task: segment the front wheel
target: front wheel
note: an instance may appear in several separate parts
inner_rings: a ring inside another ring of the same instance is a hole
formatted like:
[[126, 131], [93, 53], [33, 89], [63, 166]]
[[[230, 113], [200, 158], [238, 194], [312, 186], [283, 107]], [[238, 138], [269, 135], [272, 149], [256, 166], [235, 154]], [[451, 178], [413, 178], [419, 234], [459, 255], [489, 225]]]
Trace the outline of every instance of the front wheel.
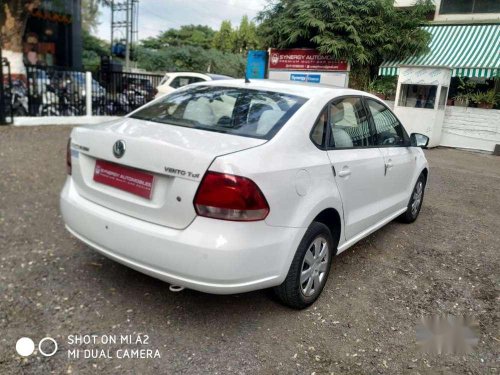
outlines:
[[334, 243], [331, 232], [327, 226], [318, 222], [313, 222], [306, 232], [298, 248], [293, 260], [286, 278], [282, 284], [274, 288], [275, 293], [282, 303], [293, 308], [300, 309], [304, 308], [312, 304], [320, 295], [326, 283], [329, 274], [332, 258], [335, 254]]
[[421, 209], [423, 201], [426, 181], [425, 177], [422, 173], [418, 179], [414, 188], [407, 207], [407, 211], [398, 218], [401, 222], [406, 223], [410, 223], [414, 222], [417, 218]]

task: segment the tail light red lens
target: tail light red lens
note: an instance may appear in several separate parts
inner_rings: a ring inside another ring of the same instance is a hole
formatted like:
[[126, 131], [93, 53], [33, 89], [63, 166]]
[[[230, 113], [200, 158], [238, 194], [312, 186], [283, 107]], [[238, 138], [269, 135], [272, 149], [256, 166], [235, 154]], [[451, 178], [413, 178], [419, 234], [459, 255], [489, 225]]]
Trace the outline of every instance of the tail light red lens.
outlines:
[[71, 153], [71, 138], [69, 138], [67, 143], [66, 158], [66, 164], [67, 174], [70, 175], [72, 174], [72, 170]]
[[263, 194], [257, 185], [250, 179], [244, 177], [208, 171], [205, 175], [199, 187], [194, 200], [194, 204], [197, 214], [201, 216], [225, 220], [238, 221], [256, 221], [265, 219], [269, 212], [269, 206]]

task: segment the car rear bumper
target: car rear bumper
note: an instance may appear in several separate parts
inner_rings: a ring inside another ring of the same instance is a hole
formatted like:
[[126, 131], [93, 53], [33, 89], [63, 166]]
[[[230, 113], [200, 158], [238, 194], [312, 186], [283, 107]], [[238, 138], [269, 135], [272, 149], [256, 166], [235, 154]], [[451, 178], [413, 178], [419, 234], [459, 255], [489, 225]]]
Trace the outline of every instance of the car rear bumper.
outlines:
[[146, 222], [111, 210], [79, 196], [69, 176], [62, 191], [60, 201], [62, 215], [67, 228], [73, 235], [105, 256], [141, 272], [173, 284], [208, 293], [225, 294], [245, 292], [279, 285], [285, 278], [295, 251], [307, 228], [289, 228], [268, 226], [264, 221], [244, 223], [231, 222], [198, 217], [185, 229], [178, 230]]

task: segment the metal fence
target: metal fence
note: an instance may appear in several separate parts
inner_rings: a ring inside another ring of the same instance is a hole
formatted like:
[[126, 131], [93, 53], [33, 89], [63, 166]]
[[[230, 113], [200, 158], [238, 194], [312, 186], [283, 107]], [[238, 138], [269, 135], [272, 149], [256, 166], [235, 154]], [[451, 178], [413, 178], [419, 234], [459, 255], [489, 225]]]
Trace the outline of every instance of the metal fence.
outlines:
[[11, 124], [13, 121], [13, 117], [14, 113], [13, 109], [12, 86], [12, 82], [10, 68], [10, 64], [6, 58], [2, 58], [0, 62], [0, 67], [1, 71], [0, 78], [0, 125], [7, 124]]
[[[26, 99], [26, 111], [28, 116], [80, 116], [86, 114], [86, 72], [60, 67], [26, 66], [27, 76], [27, 86], [24, 90]], [[92, 115], [124, 115], [153, 99], [156, 94], [156, 88], [163, 77], [163, 75], [134, 73], [97, 71], [93, 73], [91, 85]], [[22, 93], [22, 87], [18, 90]]]
[[99, 71], [93, 74], [93, 114], [98, 115], [123, 115], [132, 111], [153, 99], [157, 92], [156, 88], [163, 77], [162, 75], [152, 74], [115, 72]]
[[77, 71], [67, 68], [51, 66], [26, 66], [27, 80], [28, 112], [28, 116], [72, 116], [85, 115], [85, 73], [81, 71]]

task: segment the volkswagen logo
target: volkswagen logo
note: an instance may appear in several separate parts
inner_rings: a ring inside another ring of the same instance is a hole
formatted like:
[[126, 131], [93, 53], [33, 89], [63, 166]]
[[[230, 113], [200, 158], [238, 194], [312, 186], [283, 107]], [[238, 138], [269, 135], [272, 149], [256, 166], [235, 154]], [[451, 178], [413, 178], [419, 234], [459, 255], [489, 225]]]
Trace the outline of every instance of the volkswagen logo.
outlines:
[[122, 140], [117, 140], [113, 146], [113, 153], [116, 158], [121, 158], [124, 154], [126, 150], [126, 145], [124, 141]]

